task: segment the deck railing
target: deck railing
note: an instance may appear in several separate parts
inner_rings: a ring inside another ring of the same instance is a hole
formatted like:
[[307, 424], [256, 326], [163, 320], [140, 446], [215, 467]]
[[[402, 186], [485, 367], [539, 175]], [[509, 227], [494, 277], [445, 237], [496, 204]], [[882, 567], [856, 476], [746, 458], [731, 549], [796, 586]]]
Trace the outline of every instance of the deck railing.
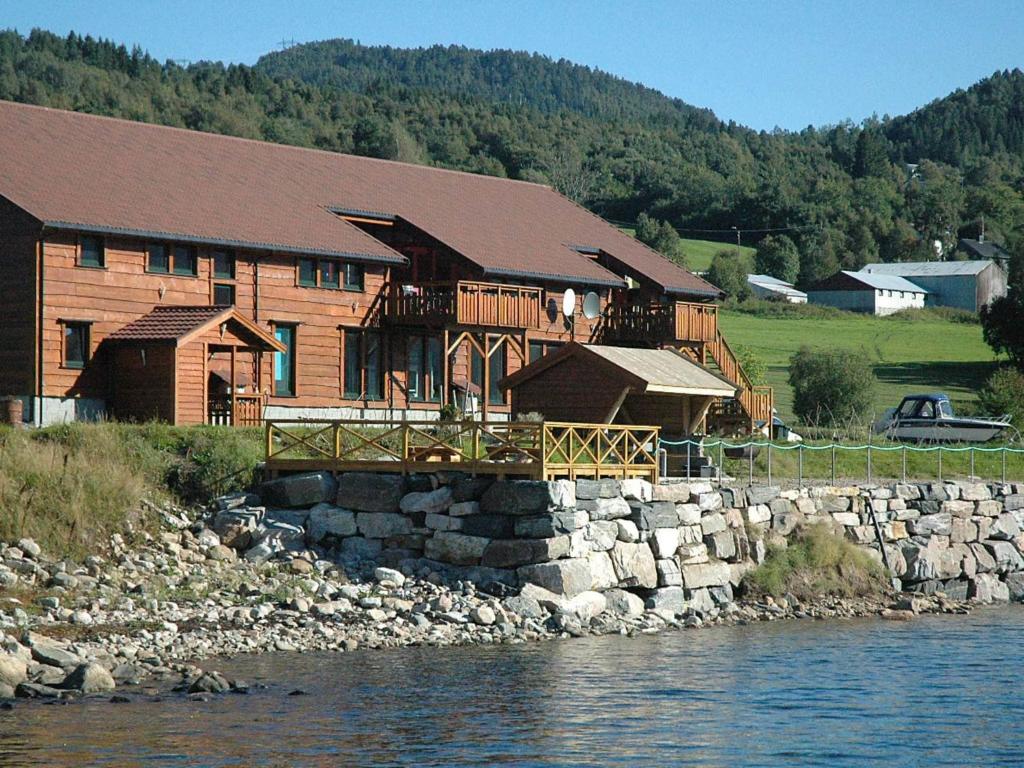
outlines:
[[244, 427], [262, 426], [265, 401], [265, 395], [250, 393], [246, 394], [225, 395], [210, 398], [207, 404], [207, 423], [213, 425]]
[[658, 427], [581, 424], [558, 422], [441, 422], [437, 421], [401, 422], [349, 420], [309, 420], [295, 421], [267, 420], [265, 436], [265, 462], [270, 472], [315, 470], [396, 472], [409, 473], [448, 470], [471, 473], [538, 479], [604, 477], [658, 479], [657, 447], [659, 435]]
[[717, 332], [717, 306], [710, 304], [701, 304], [682, 302], [621, 305], [610, 305], [607, 310], [604, 326], [604, 334], [609, 342], [623, 341], [646, 342], [650, 343], [671, 342], [705, 343], [713, 340]]
[[541, 288], [461, 280], [457, 281], [436, 281], [405, 284], [395, 283], [390, 286], [387, 315], [391, 321], [402, 324], [429, 325], [457, 324], [501, 328], [539, 329], [542, 307], [542, 292]]

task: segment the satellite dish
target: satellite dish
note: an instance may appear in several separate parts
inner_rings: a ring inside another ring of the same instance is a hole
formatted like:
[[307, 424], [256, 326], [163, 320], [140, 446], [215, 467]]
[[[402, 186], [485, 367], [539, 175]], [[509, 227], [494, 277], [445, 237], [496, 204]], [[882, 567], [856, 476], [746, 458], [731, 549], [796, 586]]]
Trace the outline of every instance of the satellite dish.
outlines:
[[934, 252], [936, 256], [941, 257], [943, 253], [944, 249], [943, 242], [938, 239], [933, 241], [932, 247]]
[[571, 288], [567, 288], [563, 296], [562, 307], [562, 312], [565, 317], [570, 318], [574, 316], [576, 303], [576, 296], [575, 291]]
[[594, 319], [600, 315], [600, 299], [596, 292], [590, 291], [584, 296], [582, 308], [584, 317], [588, 319]]

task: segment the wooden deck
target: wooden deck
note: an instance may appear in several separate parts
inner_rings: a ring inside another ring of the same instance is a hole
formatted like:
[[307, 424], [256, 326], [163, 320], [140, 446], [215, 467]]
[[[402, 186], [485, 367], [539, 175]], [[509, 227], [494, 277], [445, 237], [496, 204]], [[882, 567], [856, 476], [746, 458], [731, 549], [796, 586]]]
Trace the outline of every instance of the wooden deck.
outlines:
[[388, 290], [387, 317], [391, 322], [402, 325], [423, 325], [439, 327], [451, 325], [522, 329], [536, 329], [540, 327], [542, 307], [542, 292], [540, 288], [473, 281], [460, 280], [456, 281], [422, 282], [406, 285], [392, 284]]
[[385, 472], [406, 474], [448, 471], [543, 480], [562, 478], [643, 478], [657, 483], [659, 470], [657, 456], [659, 427], [541, 422], [399, 422], [351, 420], [269, 420], [265, 428], [265, 466], [269, 474], [316, 470]]

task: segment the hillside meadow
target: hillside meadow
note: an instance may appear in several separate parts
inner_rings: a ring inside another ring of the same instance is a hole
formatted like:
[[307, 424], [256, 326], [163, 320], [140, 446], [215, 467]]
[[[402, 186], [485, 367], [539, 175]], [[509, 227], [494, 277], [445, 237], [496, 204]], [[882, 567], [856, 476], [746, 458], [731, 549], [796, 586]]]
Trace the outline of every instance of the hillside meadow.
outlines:
[[976, 407], [977, 391], [1000, 362], [984, 341], [980, 325], [930, 312], [919, 313], [911, 318], [897, 316], [882, 318], [811, 307], [778, 310], [776, 317], [731, 307], [720, 310], [720, 326], [731, 346], [748, 348], [767, 366], [766, 383], [774, 387], [779, 416], [787, 421], [793, 422], [792, 391], [787, 382], [789, 358], [803, 345], [821, 349], [838, 348], [862, 352], [866, 364], [871, 366], [877, 379], [874, 399], [876, 416], [887, 408], [896, 406], [904, 395], [916, 392], [942, 391], [948, 393], [957, 408], [967, 410]]

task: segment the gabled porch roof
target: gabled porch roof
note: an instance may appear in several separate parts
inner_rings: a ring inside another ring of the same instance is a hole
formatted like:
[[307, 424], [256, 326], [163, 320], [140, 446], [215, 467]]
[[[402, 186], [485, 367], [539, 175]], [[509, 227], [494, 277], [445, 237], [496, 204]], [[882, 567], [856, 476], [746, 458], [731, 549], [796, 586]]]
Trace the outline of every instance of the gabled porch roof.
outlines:
[[247, 318], [232, 307], [216, 306], [156, 306], [148, 313], [126, 325], [108, 336], [107, 340], [112, 343], [128, 344], [135, 343], [153, 343], [170, 344], [176, 347], [181, 346], [211, 329], [225, 323], [240, 337], [250, 340], [250, 348], [270, 352], [286, 352], [286, 347], [271, 334]]

